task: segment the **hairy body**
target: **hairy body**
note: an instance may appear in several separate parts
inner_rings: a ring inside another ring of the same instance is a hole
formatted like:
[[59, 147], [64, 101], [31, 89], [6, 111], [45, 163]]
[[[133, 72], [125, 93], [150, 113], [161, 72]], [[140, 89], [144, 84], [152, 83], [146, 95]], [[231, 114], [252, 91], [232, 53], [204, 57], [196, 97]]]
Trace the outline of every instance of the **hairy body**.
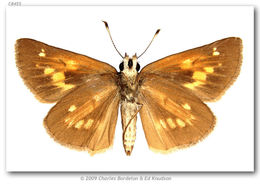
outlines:
[[138, 69], [140, 66], [138, 67], [137, 58], [135, 54], [132, 58], [129, 58], [126, 54], [123, 60], [123, 61], [120, 65], [119, 81], [121, 89], [120, 91], [121, 97], [121, 116], [122, 120], [123, 136], [123, 143], [125, 151], [127, 155], [131, 155], [135, 141], [136, 137], [136, 126], [137, 114], [140, 109], [141, 105], [138, 102], [138, 85], [136, 80], [138, 73]]

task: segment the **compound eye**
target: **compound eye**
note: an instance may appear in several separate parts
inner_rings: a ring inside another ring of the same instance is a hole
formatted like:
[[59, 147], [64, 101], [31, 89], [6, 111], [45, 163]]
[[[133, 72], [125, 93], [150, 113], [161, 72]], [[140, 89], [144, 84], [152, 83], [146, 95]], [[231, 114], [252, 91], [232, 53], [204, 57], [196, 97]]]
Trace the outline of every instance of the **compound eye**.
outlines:
[[121, 62], [119, 66], [120, 71], [123, 71], [124, 69], [124, 62]]
[[136, 66], [136, 71], [138, 72], [140, 69], [140, 64], [138, 62]]

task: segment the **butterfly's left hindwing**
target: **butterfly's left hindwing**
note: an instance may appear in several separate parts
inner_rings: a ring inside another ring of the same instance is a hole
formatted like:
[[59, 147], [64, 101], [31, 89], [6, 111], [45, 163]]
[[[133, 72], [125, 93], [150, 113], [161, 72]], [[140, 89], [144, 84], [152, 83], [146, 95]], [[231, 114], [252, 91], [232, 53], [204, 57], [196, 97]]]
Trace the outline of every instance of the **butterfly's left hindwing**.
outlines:
[[70, 93], [63, 97], [49, 112], [44, 121], [44, 124], [49, 134], [58, 142], [63, 145], [76, 149], [83, 150], [87, 150], [92, 154], [102, 151], [112, 146], [118, 113], [118, 107], [120, 98], [119, 93], [119, 89], [113, 78], [107, 75], [97, 75], [91, 78], [83, 85], [75, 89]]
[[35, 40], [29, 39], [19, 39], [16, 43], [15, 49], [16, 55], [16, 64], [18, 68], [19, 72], [25, 83], [31, 91], [35, 94], [36, 98], [42, 102], [55, 102], [72, 90], [76, 88], [84, 83], [92, 76], [98, 74], [115, 74], [117, 73], [115, 68], [107, 64], [89, 57], [78, 54], [65, 50], [50, 46], [41, 42]]

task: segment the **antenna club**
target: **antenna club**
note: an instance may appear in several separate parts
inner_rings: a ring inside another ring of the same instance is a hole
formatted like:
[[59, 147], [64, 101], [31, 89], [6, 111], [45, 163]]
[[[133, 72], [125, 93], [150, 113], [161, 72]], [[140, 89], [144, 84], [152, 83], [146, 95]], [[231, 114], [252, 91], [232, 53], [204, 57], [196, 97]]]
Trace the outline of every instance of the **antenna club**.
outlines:
[[102, 21], [105, 25], [106, 28], [109, 28], [108, 23], [106, 21]]
[[108, 24], [106, 21], [101, 21], [104, 23], [110, 38], [114, 47], [118, 53], [122, 58], [124, 58], [121, 54], [116, 47], [114, 43], [109, 29]]
[[159, 34], [160, 30], [161, 29], [158, 29], [155, 34], [155, 35]]
[[144, 52], [140, 54], [137, 58], [140, 58], [147, 50], [150, 46], [154, 39], [158, 34], [160, 31], [160, 29], [158, 29], [154, 35], [151, 41], [144, 51]]

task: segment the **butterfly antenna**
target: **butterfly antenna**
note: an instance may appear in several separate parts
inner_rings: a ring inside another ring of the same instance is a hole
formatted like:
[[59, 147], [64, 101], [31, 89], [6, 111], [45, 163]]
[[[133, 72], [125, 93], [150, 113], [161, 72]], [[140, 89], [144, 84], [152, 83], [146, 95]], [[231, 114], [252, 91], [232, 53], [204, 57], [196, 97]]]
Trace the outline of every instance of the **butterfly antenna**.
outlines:
[[147, 47], [142, 54], [137, 57], [138, 58], [140, 58], [147, 50], [148, 49], [155, 38], [159, 33], [160, 31], [160, 29], [158, 29], [155, 34], [151, 41]]
[[124, 58], [118, 50], [115, 45], [112, 38], [109, 28], [108, 23], [105, 21], [103, 21], [107, 30], [113, 45], [116, 50], [121, 57]]

